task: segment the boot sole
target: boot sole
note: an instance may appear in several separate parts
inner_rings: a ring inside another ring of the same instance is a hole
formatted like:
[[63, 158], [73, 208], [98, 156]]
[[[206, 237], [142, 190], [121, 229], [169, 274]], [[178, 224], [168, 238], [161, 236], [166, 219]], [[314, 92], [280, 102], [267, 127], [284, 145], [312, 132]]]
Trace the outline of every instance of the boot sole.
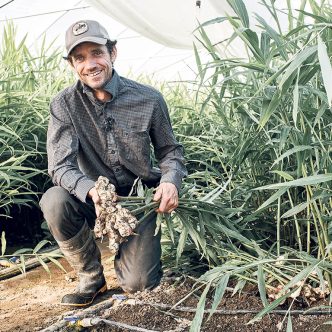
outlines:
[[96, 292], [90, 302], [82, 304], [72, 303], [61, 303], [60, 301], [60, 305], [64, 306], [77, 307], [83, 307], [88, 306], [92, 304], [97, 295], [104, 293], [106, 290], [107, 292], [107, 285], [106, 283], [103, 287]]

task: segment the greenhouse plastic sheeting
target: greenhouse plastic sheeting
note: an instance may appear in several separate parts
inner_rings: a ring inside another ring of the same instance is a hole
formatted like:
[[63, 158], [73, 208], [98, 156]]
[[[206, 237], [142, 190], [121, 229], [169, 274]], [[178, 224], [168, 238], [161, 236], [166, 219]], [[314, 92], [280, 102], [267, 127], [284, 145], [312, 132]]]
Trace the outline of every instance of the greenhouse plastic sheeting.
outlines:
[[[87, 2], [104, 13], [116, 20], [148, 38], [166, 46], [176, 48], [192, 48], [196, 36], [200, 38], [199, 33], [196, 29], [200, 24], [209, 20], [226, 15], [226, 14], [233, 15], [233, 11], [226, 1], [218, 0], [203, 0], [199, 1], [193, 0], [88, 0]], [[224, 36], [220, 36], [220, 26], [213, 24], [206, 27], [206, 31], [213, 44], [230, 37], [232, 30], [228, 22], [224, 22], [222, 31]], [[198, 47], [200, 43], [196, 43]]]

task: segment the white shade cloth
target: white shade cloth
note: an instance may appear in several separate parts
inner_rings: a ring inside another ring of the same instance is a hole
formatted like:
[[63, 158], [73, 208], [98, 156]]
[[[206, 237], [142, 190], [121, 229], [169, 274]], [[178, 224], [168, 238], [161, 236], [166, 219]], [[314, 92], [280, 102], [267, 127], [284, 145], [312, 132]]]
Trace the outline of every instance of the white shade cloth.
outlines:
[[[114, 19], [142, 35], [168, 47], [176, 48], [189, 49], [193, 47], [193, 43], [196, 39], [195, 36], [200, 37], [199, 32], [195, 31], [200, 24], [217, 17], [225, 16], [225, 14], [234, 15], [233, 9], [229, 6], [226, 0], [203, 0], [199, 1], [193, 0], [87, 0], [88, 3]], [[217, 43], [224, 39], [229, 38], [232, 33], [232, 29], [227, 21], [223, 23], [223, 37], [220, 33], [220, 24], [214, 24], [207, 26], [205, 30], [213, 43]], [[196, 43], [197, 47], [200, 47], [200, 43]]]

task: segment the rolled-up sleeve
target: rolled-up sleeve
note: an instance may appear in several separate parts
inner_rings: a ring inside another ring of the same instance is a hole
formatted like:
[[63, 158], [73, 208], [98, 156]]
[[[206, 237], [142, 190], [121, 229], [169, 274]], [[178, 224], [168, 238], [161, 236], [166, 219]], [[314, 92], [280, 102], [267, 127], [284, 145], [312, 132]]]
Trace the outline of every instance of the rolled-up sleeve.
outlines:
[[48, 171], [54, 184], [62, 187], [74, 195], [83, 202], [85, 203], [88, 191], [94, 187], [94, 182], [80, 171], [77, 158], [80, 143], [69, 115], [66, 111], [66, 104], [61, 98], [57, 97], [52, 102], [50, 106], [50, 117], [47, 136]]
[[162, 174], [160, 183], [167, 182], [173, 183], [177, 188], [180, 191], [182, 179], [187, 175], [187, 173], [182, 145], [178, 143], [173, 132], [167, 106], [161, 94], [158, 94], [159, 98], [156, 101], [152, 118], [151, 130], [150, 133], [152, 142], [154, 147], [155, 155], [159, 165]]

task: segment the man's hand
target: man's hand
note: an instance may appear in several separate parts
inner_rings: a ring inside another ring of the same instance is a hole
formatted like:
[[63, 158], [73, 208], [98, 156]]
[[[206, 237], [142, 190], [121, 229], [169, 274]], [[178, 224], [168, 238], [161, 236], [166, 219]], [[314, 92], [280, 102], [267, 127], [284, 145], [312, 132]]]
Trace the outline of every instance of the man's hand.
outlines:
[[100, 216], [100, 209], [101, 211], [100, 202], [100, 198], [98, 194], [97, 190], [94, 186], [88, 193], [88, 198], [89, 196], [92, 200], [94, 204], [97, 218]]
[[172, 183], [168, 182], [164, 182], [159, 185], [153, 199], [155, 201], [160, 201], [159, 209], [155, 210], [159, 213], [169, 213], [171, 212], [178, 207], [178, 192], [176, 186]]

